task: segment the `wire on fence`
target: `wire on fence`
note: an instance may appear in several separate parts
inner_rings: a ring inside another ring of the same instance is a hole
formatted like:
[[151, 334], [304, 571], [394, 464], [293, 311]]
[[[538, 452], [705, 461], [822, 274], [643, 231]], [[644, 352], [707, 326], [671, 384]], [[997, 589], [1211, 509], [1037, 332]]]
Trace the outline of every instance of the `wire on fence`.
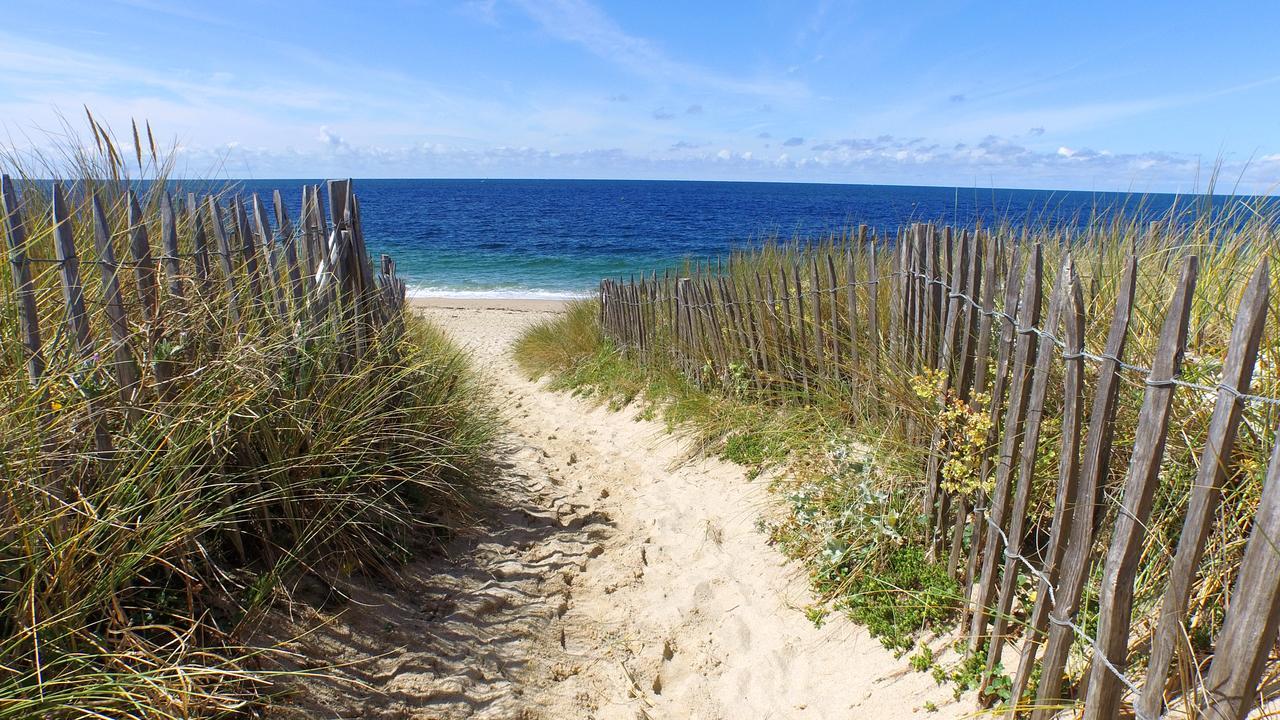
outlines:
[[[1052, 343], [1061, 351], [1060, 358], [1064, 360], [1075, 359], [1082, 357], [1095, 363], [1112, 362], [1122, 369], [1136, 374], [1150, 375], [1151, 368], [1127, 362], [1114, 356], [1084, 351], [1077, 353], [1067, 353], [1065, 342], [1051, 332], [1034, 326], [1021, 326], [1015, 317], [1005, 310], [984, 310], [979, 301], [967, 294], [948, 291], [947, 297], [955, 299], [961, 299], [985, 316], [1003, 320], [1014, 326], [1018, 334], [1033, 334]], [[779, 311], [779, 301], [771, 302], [765, 299], [735, 300], [726, 300], [719, 302], [691, 302], [668, 293], [637, 302], [610, 295], [607, 300], [610, 305], [639, 308], [647, 307], [655, 303], [679, 302], [681, 307], [693, 309], [718, 309], [724, 307], [750, 307], [754, 305]], [[1176, 377], [1158, 382], [1163, 386], [1176, 386], [1199, 391], [1212, 393], [1220, 391], [1226, 392], [1243, 401], [1280, 406], [1280, 398], [1240, 392], [1238, 388], [1225, 383], [1206, 385]], [[830, 288], [819, 288], [820, 292], [836, 292], [851, 288], [877, 284], [893, 277], [911, 277], [924, 280], [929, 284], [950, 287], [945, 282], [914, 271], [895, 271], [881, 276], [878, 280], [843, 284]]]

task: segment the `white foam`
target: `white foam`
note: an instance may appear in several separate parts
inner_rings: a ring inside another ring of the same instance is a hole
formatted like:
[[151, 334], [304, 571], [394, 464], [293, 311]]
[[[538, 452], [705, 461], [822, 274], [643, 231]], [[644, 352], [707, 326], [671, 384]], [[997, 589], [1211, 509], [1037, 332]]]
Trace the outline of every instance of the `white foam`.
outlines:
[[472, 290], [443, 287], [429, 287], [409, 286], [406, 291], [408, 297], [419, 298], [532, 300], [538, 299], [553, 300], [571, 300], [589, 297], [590, 293], [547, 290], [539, 288], [508, 288], [484, 290]]

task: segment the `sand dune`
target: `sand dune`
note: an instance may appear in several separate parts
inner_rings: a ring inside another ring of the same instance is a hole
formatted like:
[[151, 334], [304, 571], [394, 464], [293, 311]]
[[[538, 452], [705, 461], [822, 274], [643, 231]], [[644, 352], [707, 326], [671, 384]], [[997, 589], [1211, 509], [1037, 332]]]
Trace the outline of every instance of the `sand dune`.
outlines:
[[803, 575], [768, 544], [756, 521], [777, 510], [761, 481], [749, 481], [740, 467], [712, 459], [685, 462], [679, 446], [658, 426], [548, 390], [519, 376], [508, 352], [522, 325], [557, 309], [556, 303], [430, 300], [418, 304], [477, 354], [490, 374], [512, 424], [493, 505], [484, 526], [452, 542], [447, 556], [410, 564], [400, 587], [340, 587], [351, 599], [333, 608], [317, 602], [273, 632], [280, 634], [326, 623], [291, 647], [303, 655], [347, 663], [333, 678], [312, 680], [298, 699], [300, 716], [395, 718], [842, 718], [961, 717], [975, 707], [893, 657], [860, 628], [836, 616], [817, 629], [800, 610], [811, 601]]

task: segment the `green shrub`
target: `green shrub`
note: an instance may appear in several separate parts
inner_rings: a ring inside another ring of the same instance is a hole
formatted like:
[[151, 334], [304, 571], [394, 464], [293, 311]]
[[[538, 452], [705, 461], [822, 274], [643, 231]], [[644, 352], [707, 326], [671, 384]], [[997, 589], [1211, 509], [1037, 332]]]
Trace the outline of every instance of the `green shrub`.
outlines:
[[943, 566], [927, 561], [921, 548], [908, 546], [892, 551], [883, 566], [864, 570], [851, 578], [843, 603], [854, 620], [864, 625], [888, 649], [904, 653], [914, 647], [916, 633], [932, 628], [941, 628], [957, 614], [960, 607], [960, 587], [949, 576]]

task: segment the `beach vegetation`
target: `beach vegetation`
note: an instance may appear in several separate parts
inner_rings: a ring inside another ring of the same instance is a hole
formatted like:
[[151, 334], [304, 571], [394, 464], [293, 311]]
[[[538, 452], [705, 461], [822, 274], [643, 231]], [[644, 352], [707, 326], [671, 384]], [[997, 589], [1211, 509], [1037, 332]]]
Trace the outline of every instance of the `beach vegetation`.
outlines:
[[[171, 718], [248, 717], [283, 699], [291, 672], [323, 672], [323, 658], [301, 670], [282, 671], [277, 647], [254, 644], [255, 626], [303, 580], [367, 576], [394, 581], [399, 564], [465, 522], [473, 499], [481, 490], [496, 427], [491, 404], [466, 355], [437, 328], [408, 313], [372, 335], [358, 357], [347, 351], [352, 326], [339, 317], [320, 327], [265, 311], [232, 323], [226, 292], [196, 293], [192, 278], [183, 277], [189, 303], [163, 301], [164, 342], [149, 342], [158, 325], [137, 302], [128, 303], [125, 322], [141, 378], [133, 403], [114, 378], [120, 357], [104, 339], [98, 351], [85, 356], [70, 345], [56, 263], [35, 265], [45, 368], [35, 383], [28, 374], [9, 263], [0, 271], [0, 448], [0, 718]], [[166, 189], [181, 197], [180, 183], [168, 180], [174, 161], [135, 129], [132, 143], [121, 143], [92, 117], [93, 137], [88, 143], [60, 142], [50, 154], [10, 153], [0, 162], [19, 188], [30, 259], [54, 258], [47, 177], [61, 178], [74, 206], [73, 228], [95, 338], [110, 338], [97, 302], [103, 292], [86, 205], [95, 196], [103, 201], [111, 227], [126, 227], [126, 190], [136, 191], [152, 238], [161, 233], [157, 211]], [[126, 298], [138, 297], [132, 271], [118, 274]], [[96, 430], [111, 437], [110, 451], [94, 446]], [[190, 225], [179, 230], [189, 252]], [[234, 194], [233, 184], [212, 192]]]

